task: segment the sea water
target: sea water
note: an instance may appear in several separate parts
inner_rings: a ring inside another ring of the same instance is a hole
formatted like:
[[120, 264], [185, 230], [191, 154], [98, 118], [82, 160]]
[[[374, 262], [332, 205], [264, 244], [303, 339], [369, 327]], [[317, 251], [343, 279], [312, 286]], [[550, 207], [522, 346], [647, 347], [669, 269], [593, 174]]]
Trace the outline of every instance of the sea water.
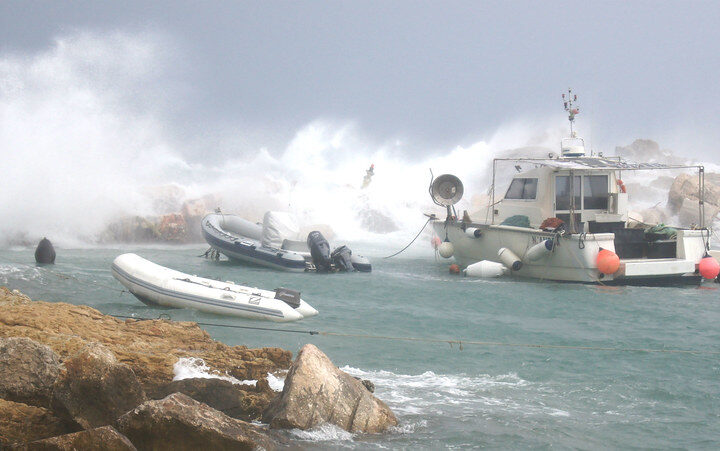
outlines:
[[[431, 250], [418, 244], [393, 259], [380, 258], [393, 250], [354, 243], [350, 247], [363, 251], [373, 262], [373, 273], [330, 274], [288, 273], [201, 258], [206, 246], [59, 248], [56, 265], [36, 266], [31, 248], [0, 249], [0, 284], [22, 291], [34, 299], [89, 305], [107, 314], [196, 321], [201, 323], [291, 329], [301, 333], [203, 326], [216, 339], [231, 345], [278, 346], [295, 352], [307, 342], [317, 345], [344, 371], [375, 383], [375, 395], [388, 404], [401, 424], [384, 435], [351, 434], [329, 425], [309, 431], [287, 431], [288, 439], [302, 448], [384, 448], [425, 449], [482, 447], [499, 448], [720, 448], [720, 285], [712, 283], [688, 287], [616, 287], [503, 279], [479, 280], [448, 274], [448, 260], [436, 260]], [[112, 260], [123, 252], [134, 252], [156, 263], [191, 274], [270, 289], [282, 286], [302, 291], [302, 297], [320, 312], [317, 316], [294, 323], [272, 323], [213, 315], [191, 310], [150, 308], [125, 292], [109, 273]], [[640, 350], [692, 350], [698, 353], [648, 352]]]

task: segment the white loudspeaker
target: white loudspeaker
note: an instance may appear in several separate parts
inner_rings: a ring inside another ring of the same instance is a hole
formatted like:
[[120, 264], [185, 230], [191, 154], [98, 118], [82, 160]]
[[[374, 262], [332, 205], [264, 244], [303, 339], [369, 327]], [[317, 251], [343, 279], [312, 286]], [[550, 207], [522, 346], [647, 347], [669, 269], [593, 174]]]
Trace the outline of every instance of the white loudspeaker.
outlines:
[[463, 192], [463, 185], [459, 178], [450, 174], [444, 174], [439, 176], [433, 181], [431, 189], [431, 194], [436, 203], [445, 206], [450, 206], [455, 204], [462, 198]]

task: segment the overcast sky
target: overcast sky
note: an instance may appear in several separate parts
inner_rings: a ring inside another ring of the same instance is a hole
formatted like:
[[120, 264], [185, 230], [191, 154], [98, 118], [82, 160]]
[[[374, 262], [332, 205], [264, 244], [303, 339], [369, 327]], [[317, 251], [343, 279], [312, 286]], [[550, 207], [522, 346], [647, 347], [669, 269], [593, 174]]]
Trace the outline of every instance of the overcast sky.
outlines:
[[431, 152], [488, 138], [502, 125], [516, 121], [542, 122], [563, 112], [559, 94], [572, 86], [581, 98], [580, 129], [590, 130], [596, 148], [607, 150], [636, 138], [651, 138], [676, 151], [720, 161], [715, 145], [720, 141], [720, 1], [589, 1], [585, 2], [525, 1], [222, 1], [14, 1], [0, 1], [0, 54], [30, 56], [50, 49], [55, 39], [83, 32], [160, 35], [169, 61], [160, 84], [172, 92], [167, 103], [149, 107], [146, 94], [137, 103], [153, 109], [176, 139], [197, 143], [205, 139], [207, 149], [224, 139], [230, 127], [240, 146], [282, 148], [301, 127], [317, 119], [354, 122], [367, 138], [379, 142], [402, 140], [413, 151]]

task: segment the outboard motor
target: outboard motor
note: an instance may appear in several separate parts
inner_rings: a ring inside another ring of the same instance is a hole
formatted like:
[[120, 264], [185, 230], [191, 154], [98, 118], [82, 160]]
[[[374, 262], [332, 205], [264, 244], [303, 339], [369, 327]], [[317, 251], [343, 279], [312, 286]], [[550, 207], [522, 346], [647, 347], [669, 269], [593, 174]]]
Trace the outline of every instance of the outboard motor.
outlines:
[[347, 246], [343, 245], [335, 249], [331, 254], [331, 258], [337, 270], [342, 271], [355, 271], [351, 258], [352, 252]]
[[53, 264], [56, 258], [56, 254], [54, 248], [52, 244], [48, 239], [44, 237], [39, 243], [35, 251], [35, 259], [37, 263], [44, 264]]
[[314, 263], [318, 271], [329, 271], [332, 263], [330, 253], [330, 247], [328, 242], [322, 234], [318, 231], [313, 231], [308, 234], [307, 243], [309, 249]]

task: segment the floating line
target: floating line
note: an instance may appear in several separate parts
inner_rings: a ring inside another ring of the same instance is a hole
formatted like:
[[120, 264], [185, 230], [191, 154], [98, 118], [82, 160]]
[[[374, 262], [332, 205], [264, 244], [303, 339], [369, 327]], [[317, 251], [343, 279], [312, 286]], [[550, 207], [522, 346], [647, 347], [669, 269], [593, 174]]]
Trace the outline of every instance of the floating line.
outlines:
[[[560, 345], [525, 343], [496, 342], [488, 341], [442, 339], [419, 337], [404, 337], [345, 333], [321, 331], [276, 328], [234, 325], [229, 324], [196, 322], [196, 324], [204, 326], [221, 327], [267, 331], [295, 333], [333, 337], [341, 337], [388, 340], [395, 341], [407, 341], [433, 343], [446, 343], [451, 346], [458, 345], [461, 351], [465, 345], [524, 348], [533, 348], [590, 351], [615, 352], [631, 352], [656, 353], [710, 355], [720, 355], [720, 351], [711, 351], [676, 349], [628, 348], [570, 345]], [[156, 320], [172, 320], [166, 313], [157, 318], [149, 318], [118, 315], [111, 315], [118, 318], [134, 319], [139, 321]]]

